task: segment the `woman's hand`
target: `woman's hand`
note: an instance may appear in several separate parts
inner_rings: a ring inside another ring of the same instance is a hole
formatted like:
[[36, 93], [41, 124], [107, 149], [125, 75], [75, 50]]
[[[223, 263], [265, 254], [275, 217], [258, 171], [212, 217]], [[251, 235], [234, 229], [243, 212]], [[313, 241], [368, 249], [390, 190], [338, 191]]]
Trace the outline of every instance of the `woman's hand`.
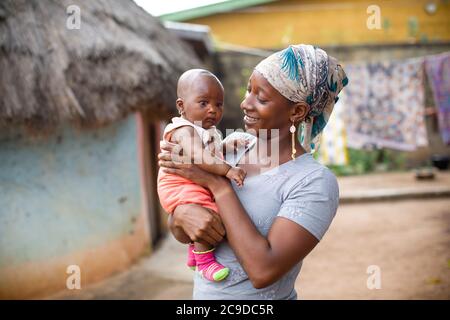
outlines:
[[225, 154], [232, 151], [235, 152], [243, 147], [245, 147], [250, 143], [250, 139], [248, 138], [228, 138], [222, 142], [222, 150], [223, 154]]
[[168, 173], [175, 174], [183, 177], [197, 184], [207, 188], [211, 189], [211, 184], [217, 182], [218, 180], [223, 178], [213, 174], [207, 172], [196, 165], [189, 162], [191, 161], [184, 161], [186, 163], [183, 163], [183, 158], [179, 156], [181, 155], [182, 150], [179, 145], [171, 143], [165, 141], [161, 141], [160, 145], [162, 152], [158, 154], [159, 164], [163, 172]]
[[[225, 230], [219, 215], [208, 210], [196, 204], [186, 204], [177, 206], [169, 222], [169, 227], [174, 235], [180, 234], [179, 232], [180, 228], [192, 241], [197, 242], [207, 243], [215, 247], [220, 242], [221, 242], [225, 234]], [[181, 241], [181, 236], [176, 238]]]

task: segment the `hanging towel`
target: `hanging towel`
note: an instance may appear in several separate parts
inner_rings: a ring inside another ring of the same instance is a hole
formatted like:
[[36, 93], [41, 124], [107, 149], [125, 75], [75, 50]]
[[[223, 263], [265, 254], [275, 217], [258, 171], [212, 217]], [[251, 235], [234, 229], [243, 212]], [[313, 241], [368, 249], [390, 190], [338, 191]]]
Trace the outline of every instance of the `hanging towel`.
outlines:
[[426, 57], [425, 62], [426, 70], [427, 74], [433, 94], [436, 107], [438, 111], [438, 120], [441, 136], [445, 144], [450, 145], [450, 52], [437, 55]]
[[362, 64], [347, 64], [346, 69], [348, 77], [353, 80], [352, 85], [347, 88], [343, 98], [346, 111], [344, 115], [347, 131], [348, 146], [354, 148], [381, 148], [385, 147], [405, 151], [413, 151], [418, 147], [428, 145], [424, 115], [424, 88], [423, 84], [424, 72], [423, 59], [410, 59], [402, 61], [391, 61]]
[[347, 142], [346, 131], [342, 116], [344, 111], [343, 109], [344, 105], [342, 103], [340, 98], [336, 103], [333, 111], [326, 126], [325, 127], [322, 134], [319, 151], [319, 160], [322, 164], [329, 165], [348, 165]]

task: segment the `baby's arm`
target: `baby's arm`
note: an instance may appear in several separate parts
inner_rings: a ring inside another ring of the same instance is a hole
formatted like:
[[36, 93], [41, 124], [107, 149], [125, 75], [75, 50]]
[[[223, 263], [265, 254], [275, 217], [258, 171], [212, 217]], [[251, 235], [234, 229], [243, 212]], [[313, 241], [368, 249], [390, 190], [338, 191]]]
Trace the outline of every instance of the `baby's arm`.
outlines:
[[239, 185], [242, 185], [245, 177], [245, 172], [242, 168], [233, 167], [223, 160], [216, 156], [204, 148], [200, 137], [195, 130], [195, 129], [189, 126], [184, 126], [175, 130], [172, 137], [182, 148], [185, 155], [192, 161], [205, 171], [232, 179]]

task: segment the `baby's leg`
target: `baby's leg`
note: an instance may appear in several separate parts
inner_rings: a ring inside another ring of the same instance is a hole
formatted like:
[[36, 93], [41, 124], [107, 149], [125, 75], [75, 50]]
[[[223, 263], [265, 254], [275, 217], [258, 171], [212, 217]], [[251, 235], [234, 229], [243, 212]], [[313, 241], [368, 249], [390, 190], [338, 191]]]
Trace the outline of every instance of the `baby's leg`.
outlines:
[[[195, 256], [194, 251], [199, 252], [204, 252], [213, 249], [213, 246], [205, 242], [206, 243], [200, 242], [193, 242], [188, 245], [188, 258], [187, 263], [186, 263], [189, 268], [195, 271], [196, 269], [197, 264]], [[206, 210], [211, 214], [216, 214], [216, 212], [215, 211], [208, 208], [202, 207], [202, 209]]]
[[[215, 248], [209, 244], [201, 242], [194, 242], [194, 251], [195, 258], [197, 265], [197, 269], [204, 278], [211, 281], [216, 281], [216, 282], [224, 280], [229, 274], [229, 269], [225, 267], [216, 261], [214, 254]], [[213, 210], [204, 208], [212, 214], [217, 214]]]
[[198, 242], [194, 242], [194, 249], [196, 252], [200, 252], [207, 251], [214, 248], [214, 247], [206, 243]]

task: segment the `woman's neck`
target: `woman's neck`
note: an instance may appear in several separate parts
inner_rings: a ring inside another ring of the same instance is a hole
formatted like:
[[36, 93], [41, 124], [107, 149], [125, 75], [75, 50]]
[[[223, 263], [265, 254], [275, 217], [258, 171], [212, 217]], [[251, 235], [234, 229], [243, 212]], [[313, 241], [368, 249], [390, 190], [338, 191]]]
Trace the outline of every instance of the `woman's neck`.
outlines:
[[[285, 159], [291, 159], [292, 153], [292, 134], [287, 130], [279, 130], [279, 135], [270, 135], [272, 136], [262, 138], [258, 137], [256, 144], [257, 150], [260, 150], [260, 148], [265, 148], [267, 157], [271, 158], [272, 156], [276, 157], [277, 155], [279, 158], [281, 163], [289, 161]], [[297, 157], [307, 152], [305, 150], [301, 145], [297, 138], [297, 134], [295, 134], [295, 146], [296, 152], [295, 156]]]
[[[278, 152], [280, 156], [284, 154], [292, 155], [292, 135], [289, 131], [285, 132], [287, 130], [280, 130], [278, 135], [272, 135], [268, 137], [262, 138], [257, 138], [256, 146], [261, 147], [266, 147], [267, 151], [267, 155], [270, 157], [272, 154], [272, 146], [274, 152]], [[297, 134], [295, 132], [295, 139], [294, 137], [295, 142], [296, 156], [299, 156], [306, 152], [300, 143], [297, 138]]]

